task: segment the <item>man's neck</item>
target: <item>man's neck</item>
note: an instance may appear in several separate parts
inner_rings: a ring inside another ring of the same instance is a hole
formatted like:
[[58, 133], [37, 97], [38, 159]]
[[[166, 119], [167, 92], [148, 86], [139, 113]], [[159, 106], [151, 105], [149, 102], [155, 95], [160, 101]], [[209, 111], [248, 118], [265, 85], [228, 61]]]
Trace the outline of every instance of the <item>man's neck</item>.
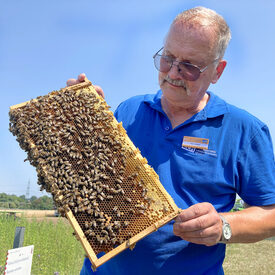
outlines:
[[173, 128], [174, 128], [190, 118], [195, 114], [201, 111], [206, 105], [208, 101], [210, 96], [206, 93], [202, 99], [199, 103], [189, 107], [183, 107], [176, 104], [174, 104], [170, 102], [163, 97], [161, 99], [161, 103], [163, 111], [165, 112], [169, 119], [171, 123]]

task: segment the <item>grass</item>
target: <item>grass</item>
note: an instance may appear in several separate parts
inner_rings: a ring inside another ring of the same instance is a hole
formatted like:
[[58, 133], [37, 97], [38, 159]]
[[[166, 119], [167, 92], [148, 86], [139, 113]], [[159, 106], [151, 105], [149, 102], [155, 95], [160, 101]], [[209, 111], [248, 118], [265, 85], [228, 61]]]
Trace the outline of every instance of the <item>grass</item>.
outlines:
[[[70, 225], [61, 218], [56, 218], [58, 223], [53, 223], [46, 220], [40, 221], [33, 219], [7, 217], [6, 215], [0, 215], [0, 267], [5, 265], [7, 250], [12, 248], [13, 244], [15, 229], [18, 226], [25, 226], [24, 246], [34, 244], [34, 253], [32, 267], [32, 275], [76, 275], [80, 272], [84, 257], [84, 251], [81, 245], [72, 234], [73, 231]], [[275, 240], [265, 240], [260, 242], [252, 244], [231, 244], [227, 245], [226, 259], [223, 266], [226, 275], [245, 274], [265, 275], [266, 274], [275, 274]]]
[[264, 240], [259, 242], [250, 244], [231, 244], [227, 245], [226, 256], [223, 266], [224, 268], [225, 275], [231, 275], [240, 274], [238, 275], [246, 274], [257, 275], [259, 274], [264, 275], [268, 275], [275, 274], [275, 240]]
[[8, 217], [4, 215], [0, 215], [0, 267], [5, 265], [7, 250], [12, 248], [13, 244], [15, 229], [18, 226], [25, 226], [24, 246], [34, 245], [34, 252], [32, 266], [32, 275], [51, 275], [49, 274], [70, 275], [79, 274], [83, 261], [85, 253], [81, 245], [72, 234], [73, 230], [70, 225], [60, 218], [56, 224], [45, 220], [43, 221], [38, 221], [34, 219], [30, 220], [25, 218], [19, 218], [15, 219], [12, 217]]

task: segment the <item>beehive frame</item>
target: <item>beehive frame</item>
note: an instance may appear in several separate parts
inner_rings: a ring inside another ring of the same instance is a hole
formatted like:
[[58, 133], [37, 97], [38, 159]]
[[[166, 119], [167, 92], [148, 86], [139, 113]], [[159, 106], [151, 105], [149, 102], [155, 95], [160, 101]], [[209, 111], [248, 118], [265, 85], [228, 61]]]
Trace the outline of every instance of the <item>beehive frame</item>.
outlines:
[[[121, 124], [117, 122], [105, 101], [95, 90], [89, 80], [85, 82], [56, 91], [52, 92], [45, 96], [10, 107], [10, 131], [16, 136], [21, 148], [28, 152], [28, 161], [37, 168], [38, 176], [38, 182], [42, 188], [51, 193], [60, 211], [64, 213], [69, 221], [95, 269], [113, 257], [127, 248], [133, 248], [135, 243], [170, 221], [178, 215], [179, 209], [161, 184], [157, 175], [130, 140]], [[106, 252], [102, 257], [97, 257], [98, 252]], [[46, 140], [37, 137], [43, 134]], [[39, 123], [41, 119], [44, 124]]]

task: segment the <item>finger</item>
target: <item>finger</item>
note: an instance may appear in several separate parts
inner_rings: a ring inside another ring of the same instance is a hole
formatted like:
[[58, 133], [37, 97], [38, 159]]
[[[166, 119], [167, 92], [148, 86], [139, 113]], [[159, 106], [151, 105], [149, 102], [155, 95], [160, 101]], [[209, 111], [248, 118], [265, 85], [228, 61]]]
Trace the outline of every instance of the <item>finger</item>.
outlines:
[[179, 230], [183, 232], [191, 232], [193, 231], [200, 230], [214, 226], [219, 227], [221, 226], [221, 220], [219, 216], [215, 213], [214, 212], [199, 217], [194, 219], [189, 220], [184, 222], [175, 222], [174, 226]]
[[219, 226], [215, 224], [213, 226], [198, 230], [192, 231], [183, 231], [175, 226], [174, 227], [174, 234], [184, 239], [191, 238], [205, 238], [209, 237], [212, 238], [219, 239], [220, 235], [220, 230]]
[[79, 83], [79, 81], [75, 79], [71, 79], [67, 80], [66, 84], [67, 86], [71, 86]]
[[85, 73], [82, 73], [78, 75], [78, 81], [80, 82], [84, 82], [86, 78], [86, 77]]
[[98, 94], [104, 98], [105, 98], [105, 96], [103, 90], [100, 86], [94, 85], [93, 86]]
[[187, 241], [198, 244], [203, 244], [208, 246], [213, 245], [215, 245], [220, 240], [220, 236], [219, 229], [218, 230], [215, 226], [213, 227], [204, 229], [191, 232], [187, 232], [177, 231], [176, 227], [175, 229], [174, 227], [174, 234], [179, 237]]
[[189, 220], [194, 219], [200, 216], [207, 214], [212, 210], [215, 208], [209, 203], [199, 203], [194, 205], [193, 205], [187, 209], [183, 210], [177, 217], [175, 220], [175, 222], [184, 222]]
[[216, 219], [210, 218], [209, 215], [204, 215], [199, 217], [188, 221], [182, 222], [175, 222], [175, 224], [174, 225], [177, 230], [184, 232], [190, 232], [198, 230], [201, 230], [212, 226], [216, 224], [217, 223]]
[[214, 238], [199, 238], [193, 237], [195, 238], [190, 238], [184, 239], [187, 241], [192, 243], [204, 245], [208, 246], [212, 246], [217, 244], [217, 240]]

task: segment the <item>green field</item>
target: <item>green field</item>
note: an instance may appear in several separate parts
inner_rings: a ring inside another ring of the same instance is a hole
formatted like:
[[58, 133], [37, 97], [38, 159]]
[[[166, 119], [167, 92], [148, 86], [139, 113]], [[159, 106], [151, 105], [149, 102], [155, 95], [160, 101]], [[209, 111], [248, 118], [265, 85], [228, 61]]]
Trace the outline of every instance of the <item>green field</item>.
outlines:
[[[6, 254], [7, 250], [12, 248], [15, 230], [16, 226], [25, 226], [25, 231], [24, 246], [30, 245], [34, 244], [34, 253], [32, 267], [32, 275], [75, 275], [79, 274], [85, 254], [80, 244], [72, 234], [73, 230], [69, 224], [60, 218], [54, 223], [47, 221], [29, 220], [25, 218], [18, 218], [8, 217], [5, 215], [0, 215], [0, 266], [4, 266], [6, 258]], [[224, 263], [225, 274], [262, 274], [275, 274], [275, 241], [267, 240], [252, 244], [231, 244], [227, 246], [227, 250], [226, 259]]]
[[81, 268], [85, 253], [81, 245], [72, 234], [73, 231], [71, 226], [61, 218], [55, 218], [59, 220], [54, 223], [45, 220], [43, 221], [30, 220], [25, 218], [19, 218], [15, 219], [12, 217], [7, 217], [4, 215], [0, 215], [0, 267], [5, 264], [7, 250], [12, 248], [13, 244], [15, 230], [17, 226], [25, 226], [24, 246], [34, 245], [34, 252], [32, 266], [32, 275], [50, 275], [59, 272], [59, 275], [65, 274], [71, 275], [78, 274]]
[[226, 275], [234, 275], [238, 274], [240, 275], [244, 274], [266, 275], [275, 275], [275, 240], [265, 240], [260, 242], [249, 244], [231, 244], [227, 245], [226, 257], [225, 261], [223, 265]]

